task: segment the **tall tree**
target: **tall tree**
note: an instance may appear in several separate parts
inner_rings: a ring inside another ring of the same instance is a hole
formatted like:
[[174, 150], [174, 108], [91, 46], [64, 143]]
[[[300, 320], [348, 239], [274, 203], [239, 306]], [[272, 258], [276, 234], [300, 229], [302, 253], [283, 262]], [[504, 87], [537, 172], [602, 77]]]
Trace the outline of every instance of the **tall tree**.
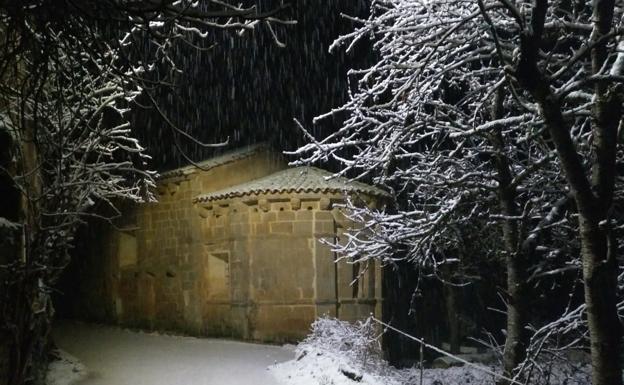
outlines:
[[[151, 93], [159, 87], [171, 86], [180, 68], [172, 53], [179, 44], [193, 44], [193, 39], [207, 38], [209, 29], [220, 28], [242, 33], [261, 24], [272, 31], [277, 24], [288, 24], [278, 18], [286, 5], [264, 11], [255, 6], [234, 5], [224, 1], [149, 1], [3, 1], [0, 6], [2, 45], [0, 49], [0, 105], [3, 128], [11, 136], [13, 164], [2, 169], [3, 175], [19, 193], [20, 218], [1, 219], [0, 225], [13, 234], [19, 246], [13, 254], [0, 259], [0, 370], [7, 368], [8, 373], [0, 372], [0, 384], [41, 383], [45, 374], [48, 337], [53, 313], [50, 292], [69, 260], [69, 253], [77, 227], [89, 216], [111, 217], [116, 214], [115, 203], [121, 199], [139, 201], [152, 200], [153, 174], [147, 167], [145, 150], [135, 138], [129, 116], [140, 95], [149, 102], [153, 100]], [[94, 210], [96, 203], [107, 207]]]
[[619, 361], [620, 328], [617, 310], [617, 250], [620, 246], [614, 234], [614, 195], [623, 188], [616, 178], [618, 130], [621, 123], [620, 74], [624, 54], [618, 53], [620, 28], [613, 22], [622, 18], [622, 9], [609, 2], [558, 2], [549, 8], [546, 1], [455, 1], [384, 0], [372, 3], [371, 14], [355, 31], [336, 40], [332, 49], [346, 44], [349, 51], [361, 39], [371, 39], [380, 60], [370, 68], [352, 70], [353, 90], [347, 104], [318, 119], [345, 112], [347, 117], [342, 128], [334, 134], [318, 140], [302, 128], [310, 143], [294, 152], [304, 162], [333, 160], [342, 166], [339, 173], [369, 179], [409, 198], [397, 214], [352, 208], [353, 215], [369, 222], [368, 232], [352, 232], [350, 242], [339, 250], [350, 257], [390, 259], [401, 248], [414, 262], [434, 268], [454, 260], [445, 257], [445, 250], [461, 247], [452, 230], [469, 225], [478, 230], [479, 223], [497, 223], [503, 235], [507, 274], [507, 336], [504, 351], [504, 372], [507, 377], [527, 375], [527, 353], [542, 351], [535, 342], [542, 333], [529, 334], [528, 282], [533, 279], [536, 262], [557, 254], [575, 255], [575, 242], [565, 243], [575, 234], [581, 243], [586, 306], [570, 312], [549, 326], [578, 319], [586, 308], [592, 349], [593, 379], [596, 384], [621, 384]]
[[[617, 306], [618, 242], [613, 231], [614, 196], [616, 187], [618, 144], [618, 131], [622, 126], [622, 106], [624, 94], [621, 85], [624, 68], [624, 43], [620, 24], [623, 16], [621, 5], [616, 8], [615, 1], [596, 0], [591, 3], [549, 7], [547, 0], [538, 0], [522, 11], [510, 3], [504, 3], [507, 11], [512, 15], [518, 39], [515, 44], [519, 49], [518, 59], [512, 63], [511, 75], [515, 77], [519, 85], [530, 94], [553, 142], [562, 168], [577, 206], [587, 315], [591, 341], [592, 381], [595, 385], [622, 384], [621, 349], [622, 332]], [[568, 116], [574, 110], [585, 112], [585, 118], [572, 121]], [[582, 96], [584, 101], [575, 103], [569, 100], [572, 94]], [[585, 134], [579, 137], [574, 131]], [[487, 11], [483, 11], [484, 17], [488, 17]]]

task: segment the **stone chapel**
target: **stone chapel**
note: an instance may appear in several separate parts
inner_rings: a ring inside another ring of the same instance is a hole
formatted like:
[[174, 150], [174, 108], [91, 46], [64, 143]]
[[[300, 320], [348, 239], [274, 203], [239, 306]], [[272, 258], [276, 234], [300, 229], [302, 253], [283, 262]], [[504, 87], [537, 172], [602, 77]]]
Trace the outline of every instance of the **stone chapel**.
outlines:
[[278, 342], [298, 340], [305, 336], [315, 318], [326, 314], [345, 320], [356, 320], [374, 314], [381, 317], [381, 269], [375, 262], [364, 266], [341, 260], [322, 239], [341, 242], [344, 230], [359, 225], [348, 221], [339, 206], [349, 195], [356, 201], [372, 207], [383, 204], [386, 193], [374, 187], [342, 178], [330, 178], [331, 173], [314, 167], [288, 167], [281, 157], [264, 145], [256, 145], [226, 153], [198, 164], [162, 173], [157, 182], [158, 203], [125, 206], [120, 220], [113, 225], [99, 225], [89, 229], [88, 253], [78, 258], [72, 274], [80, 277], [72, 311], [87, 319], [153, 330], [165, 330], [190, 334]]

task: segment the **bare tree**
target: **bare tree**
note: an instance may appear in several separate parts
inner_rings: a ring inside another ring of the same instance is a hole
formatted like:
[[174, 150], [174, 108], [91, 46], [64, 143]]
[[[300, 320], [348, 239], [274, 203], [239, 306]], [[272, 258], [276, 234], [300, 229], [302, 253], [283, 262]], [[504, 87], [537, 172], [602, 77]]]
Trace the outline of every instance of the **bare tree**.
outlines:
[[[294, 152], [303, 162], [334, 161], [342, 166], [339, 173], [368, 179], [410, 198], [397, 214], [352, 208], [352, 215], [368, 222], [368, 233], [354, 232], [340, 252], [357, 259], [374, 257], [389, 261], [402, 248], [414, 262], [435, 268], [453, 261], [443, 251], [460, 247], [452, 229], [465, 226], [478, 226], [479, 220], [497, 224], [503, 235], [507, 274], [507, 336], [504, 351], [504, 372], [507, 377], [523, 378], [529, 374], [529, 364], [545, 341], [544, 328], [531, 337], [528, 314], [527, 291], [530, 279], [536, 279], [534, 262], [558, 254], [571, 255], [570, 266], [581, 267], [573, 255], [581, 252], [588, 324], [592, 350], [593, 383], [598, 384], [621, 384], [619, 359], [620, 327], [617, 309], [617, 261], [615, 256], [620, 244], [615, 236], [614, 196], [622, 189], [617, 177], [618, 131], [621, 124], [620, 74], [624, 57], [619, 39], [622, 9], [613, 2], [558, 2], [550, 8], [546, 1], [449, 1], [389, 0], [372, 2], [370, 19], [354, 19], [361, 27], [337, 39], [332, 49], [346, 44], [349, 51], [360, 39], [371, 39], [380, 60], [370, 68], [352, 70], [353, 90], [346, 105], [318, 119], [346, 111], [347, 118], [342, 128], [326, 138], [318, 139], [302, 128], [310, 143]], [[570, 307], [546, 329], [558, 333], [582, 318], [584, 308]], [[575, 236], [579, 238], [580, 251], [570, 239]]]
[[[534, 100], [555, 147], [578, 210], [579, 231], [588, 322], [591, 340], [592, 378], [594, 384], [622, 384], [621, 351], [621, 326], [617, 308], [618, 245], [613, 230], [613, 206], [617, 175], [616, 166], [618, 131], [622, 125], [622, 74], [624, 62], [623, 45], [618, 22], [622, 19], [622, 9], [612, 1], [596, 0], [590, 6], [574, 9], [549, 8], [547, 1], [537, 1], [521, 13], [513, 4], [506, 4], [508, 10], [516, 15], [514, 20], [519, 40], [515, 43], [519, 50], [518, 58], [511, 65], [511, 73]], [[558, 32], [573, 36], [567, 41], [556, 37], [555, 46], [545, 48], [547, 34]], [[585, 113], [585, 118], [572, 121], [565, 116], [574, 110]], [[576, 103], [568, 101], [570, 94], [582, 94], [587, 101]], [[549, 33], [547, 22], [562, 23]], [[580, 138], [575, 131], [584, 133]]]
[[[145, 150], [134, 137], [128, 114], [137, 106], [138, 95], [145, 95], [158, 107], [150, 93], [158, 87], [174, 86], [175, 74], [182, 70], [171, 54], [178, 44], [196, 45], [198, 41], [209, 39], [211, 28], [229, 29], [234, 33], [242, 33], [261, 24], [273, 31], [273, 25], [290, 23], [277, 18], [287, 5], [264, 11], [255, 6], [246, 7], [219, 0], [197, 1], [66, 1], [53, 2], [31, 1], [5, 1], [0, 6], [2, 46], [0, 50], [0, 104], [2, 124], [12, 138], [12, 164], [2, 168], [3, 175], [10, 177], [12, 186], [19, 192], [20, 218], [12, 221], [2, 218], [3, 227], [14, 235], [19, 246], [11, 256], [0, 258], [0, 321], [0, 384], [40, 383], [45, 373], [48, 338], [53, 313], [50, 292], [69, 261], [69, 254], [77, 228], [88, 217], [97, 216], [107, 219], [118, 214], [115, 205], [119, 200], [153, 201], [154, 172], [149, 171]], [[8, 360], [8, 373], [1, 372], [3, 360]], [[185, 133], [172, 124], [172, 129]]]

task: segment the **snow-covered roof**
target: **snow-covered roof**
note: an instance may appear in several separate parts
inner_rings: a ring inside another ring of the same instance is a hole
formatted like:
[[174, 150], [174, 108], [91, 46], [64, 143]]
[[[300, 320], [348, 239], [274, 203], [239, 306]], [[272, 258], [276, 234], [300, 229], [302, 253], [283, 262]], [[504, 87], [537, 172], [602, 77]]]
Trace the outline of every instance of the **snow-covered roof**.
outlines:
[[296, 167], [277, 172], [268, 176], [221, 190], [201, 195], [195, 198], [195, 202], [204, 202], [251, 195], [286, 193], [362, 193], [373, 196], [388, 196], [386, 192], [378, 188], [360, 182], [354, 181], [341, 177], [332, 177], [333, 173], [313, 167]]
[[264, 142], [259, 144], [252, 145], [225, 152], [224, 154], [196, 163], [197, 165], [191, 165], [163, 172], [160, 175], [160, 179], [186, 176], [201, 171], [206, 171], [219, 166], [252, 156], [257, 153], [268, 149], [268, 145]]

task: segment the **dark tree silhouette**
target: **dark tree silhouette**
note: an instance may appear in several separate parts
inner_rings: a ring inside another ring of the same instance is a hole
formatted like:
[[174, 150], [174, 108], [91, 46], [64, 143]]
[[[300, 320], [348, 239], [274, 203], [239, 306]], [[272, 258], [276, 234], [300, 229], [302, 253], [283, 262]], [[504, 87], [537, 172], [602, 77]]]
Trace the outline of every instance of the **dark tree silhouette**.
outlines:
[[[139, 100], [147, 100], [157, 112], [160, 108], [151, 94], [162, 87], [170, 87], [181, 66], [173, 53], [177, 47], [210, 37], [209, 30], [224, 29], [233, 34], [244, 34], [259, 27], [268, 29], [278, 45], [276, 28], [292, 22], [279, 18], [286, 16], [288, 5], [281, 4], [272, 9], [261, 9], [255, 5], [216, 0], [194, 1], [134, 1], [116, 0], [70, 1], [20, 1], [0, 2], [0, 79], [0, 113], [8, 156], [2, 156], [2, 181], [9, 185], [6, 189], [19, 192], [17, 218], [0, 218], [3, 234], [11, 235], [14, 241], [0, 261], [0, 384], [42, 383], [45, 374], [51, 321], [54, 313], [49, 294], [69, 260], [69, 253], [78, 226], [89, 216], [108, 218], [116, 214], [115, 204], [120, 200], [146, 201], [154, 199], [151, 190], [154, 175], [147, 166], [147, 155], [137, 139], [129, 114]], [[96, 203], [105, 206], [94, 210]]]

